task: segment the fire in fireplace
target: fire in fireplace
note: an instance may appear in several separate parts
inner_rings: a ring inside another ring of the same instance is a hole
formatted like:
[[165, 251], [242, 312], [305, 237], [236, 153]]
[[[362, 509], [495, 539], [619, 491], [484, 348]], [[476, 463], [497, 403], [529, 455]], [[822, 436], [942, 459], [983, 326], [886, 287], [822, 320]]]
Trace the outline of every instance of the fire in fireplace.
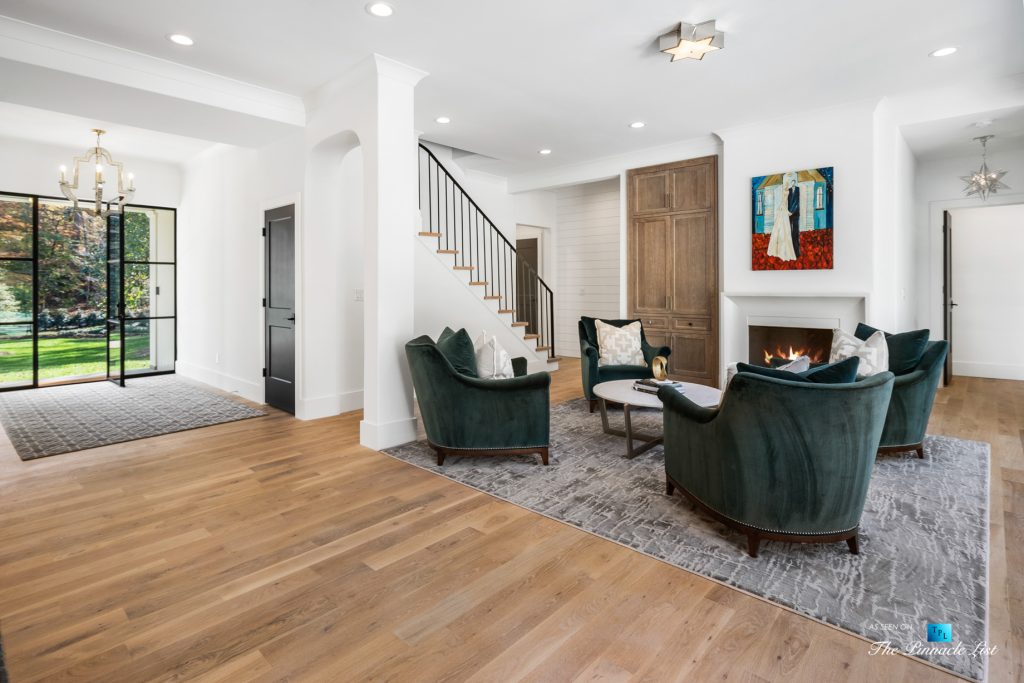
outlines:
[[802, 355], [808, 356], [812, 363], [827, 362], [831, 348], [832, 330], [817, 328], [765, 326], [752, 325], [748, 327], [749, 354], [748, 352], [749, 363], [771, 367], [773, 359], [794, 359]]

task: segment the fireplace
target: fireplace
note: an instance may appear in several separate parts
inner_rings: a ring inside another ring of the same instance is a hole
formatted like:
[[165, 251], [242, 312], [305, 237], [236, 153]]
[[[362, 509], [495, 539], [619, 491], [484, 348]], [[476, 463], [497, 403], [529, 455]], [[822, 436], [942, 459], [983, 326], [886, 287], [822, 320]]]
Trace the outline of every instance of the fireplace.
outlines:
[[828, 362], [832, 338], [832, 330], [824, 328], [748, 325], [749, 363], [766, 366], [803, 355], [808, 356], [812, 363]]

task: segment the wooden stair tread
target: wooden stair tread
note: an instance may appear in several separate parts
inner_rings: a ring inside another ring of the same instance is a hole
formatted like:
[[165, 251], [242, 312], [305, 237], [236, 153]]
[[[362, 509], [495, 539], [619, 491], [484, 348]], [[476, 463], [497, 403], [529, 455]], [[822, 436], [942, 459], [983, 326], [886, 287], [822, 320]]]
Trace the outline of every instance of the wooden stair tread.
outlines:
[[553, 347], [549, 346], [537, 346], [535, 350], [538, 351], [547, 351], [551, 349]]
[[[483, 298], [486, 300], [500, 300], [502, 297], [499, 295], [487, 295]], [[498, 310], [499, 314], [500, 313], [504, 311]]]
[[438, 249], [437, 252], [439, 254], [450, 254], [454, 255], [459, 253], [459, 251], [458, 250], [450, 249]]
[[530, 340], [531, 339], [537, 339], [539, 338], [539, 334], [529, 334], [529, 333], [524, 335], [524, 339]]
[[552, 358], [548, 358], [547, 361], [549, 363], [553, 363], [558, 362], [558, 358], [556, 357], [550, 357]]
[[485, 286], [490, 283], [487, 282], [489, 281], [472, 281], [468, 283], [468, 284], [472, 286]]
[[[498, 312], [500, 314], [514, 314], [516, 311], [513, 309], [499, 309]], [[484, 297], [487, 298], [494, 298], [498, 299], [502, 298], [499, 296], [494, 296], [492, 297]]]
[[461, 266], [457, 265], [452, 267], [455, 270], [464, 270], [471, 271], [475, 269], [473, 266]]
[[526, 327], [530, 324], [527, 322], [514, 322], [510, 324], [513, 327]]
[[422, 237], [440, 237], [441, 235], [440, 233], [430, 232], [424, 232], [422, 231], [417, 234]]

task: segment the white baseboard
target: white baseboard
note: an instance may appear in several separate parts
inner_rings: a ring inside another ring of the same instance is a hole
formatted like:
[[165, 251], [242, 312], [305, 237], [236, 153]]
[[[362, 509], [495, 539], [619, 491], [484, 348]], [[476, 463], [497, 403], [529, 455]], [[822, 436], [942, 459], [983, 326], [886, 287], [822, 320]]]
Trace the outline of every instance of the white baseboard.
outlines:
[[336, 415], [360, 409], [363, 407], [363, 390], [356, 390], [340, 394], [296, 400], [296, 417], [303, 420], [317, 419]]
[[372, 423], [365, 420], [360, 422], [360, 444], [366, 447], [377, 450], [399, 445], [416, 440], [417, 436], [417, 420], [413, 417], [386, 423]]
[[1020, 365], [962, 361], [953, 361], [953, 376], [957, 375], [988, 378], [1015, 380], [1024, 380], [1024, 365]]
[[248, 400], [258, 403], [264, 403], [264, 388], [262, 384], [237, 377], [215, 370], [179, 360], [175, 364], [176, 373], [188, 378], [204, 383], [224, 391], [236, 393]]

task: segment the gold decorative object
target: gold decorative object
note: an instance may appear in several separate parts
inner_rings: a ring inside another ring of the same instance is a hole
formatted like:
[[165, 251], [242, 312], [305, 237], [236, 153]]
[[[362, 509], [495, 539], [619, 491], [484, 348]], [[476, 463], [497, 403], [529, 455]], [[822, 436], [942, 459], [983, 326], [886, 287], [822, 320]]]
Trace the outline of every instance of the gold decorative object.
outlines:
[[667, 367], [667, 359], [663, 356], [656, 356], [652, 361], [652, 367], [653, 377], [658, 380], [664, 380], [668, 378]]

